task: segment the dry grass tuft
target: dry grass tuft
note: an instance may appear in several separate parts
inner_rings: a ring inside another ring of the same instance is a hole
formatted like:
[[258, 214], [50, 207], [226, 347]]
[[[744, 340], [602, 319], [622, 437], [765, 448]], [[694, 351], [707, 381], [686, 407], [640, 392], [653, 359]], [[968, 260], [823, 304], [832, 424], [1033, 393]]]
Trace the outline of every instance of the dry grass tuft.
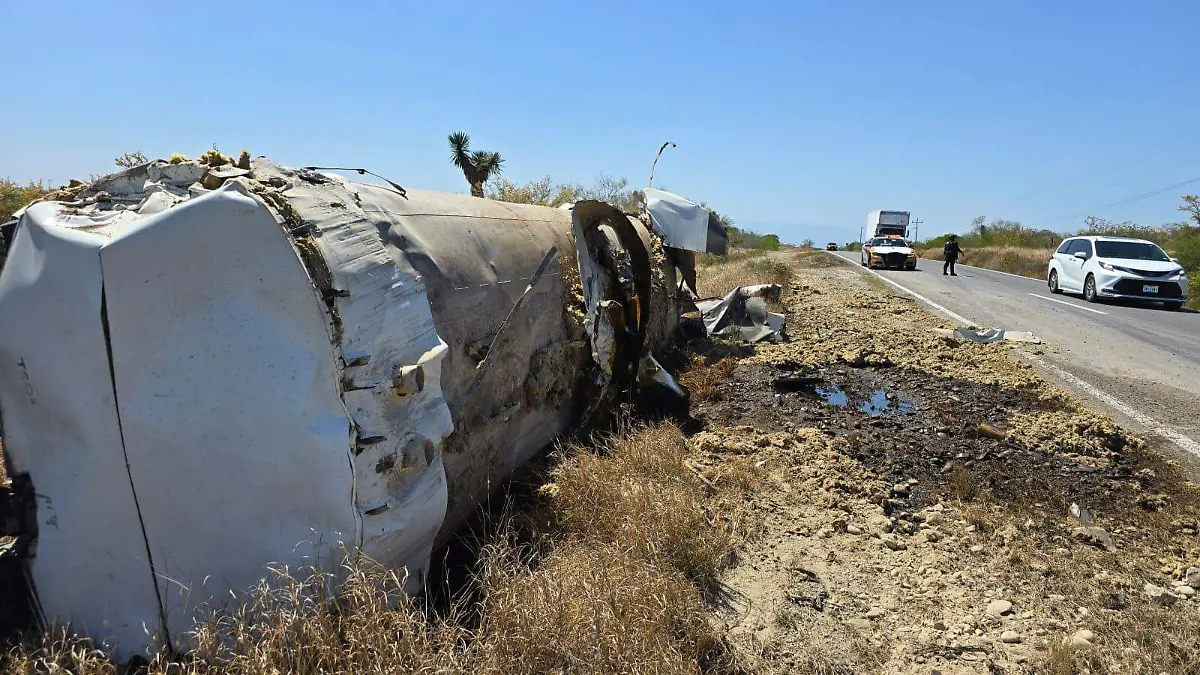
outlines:
[[721, 356], [709, 357], [694, 356], [690, 368], [679, 375], [679, 382], [687, 388], [693, 400], [698, 401], [720, 401], [724, 396], [721, 385], [729, 381], [736, 366], [736, 359]]
[[577, 538], [610, 544], [646, 562], [670, 568], [705, 590], [714, 588], [736, 542], [730, 515], [709, 514], [704, 507], [706, 485], [684, 461], [690, 449], [679, 430], [671, 424], [662, 424], [613, 439], [605, 456], [576, 450], [553, 472], [552, 504], [565, 529]]
[[502, 549], [486, 556], [484, 588], [489, 589], [482, 603], [484, 643], [476, 649], [479, 658], [471, 658], [473, 672], [520, 673], [585, 672], [622, 673], [689, 673], [727, 670], [730, 665], [720, 634], [709, 622], [697, 589], [682, 577], [629, 553], [620, 543], [600, 544], [591, 541], [569, 543], [555, 552], [532, 574], [508, 559]]
[[769, 283], [776, 283], [786, 287], [796, 273], [790, 259], [785, 253], [770, 253], [763, 251], [735, 251], [725, 258], [710, 257], [699, 260], [704, 272], [698, 278], [698, 292], [702, 298], [722, 297], [735, 287]]
[[951, 496], [960, 502], [965, 503], [974, 501], [979, 495], [975, 481], [970, 469], [960, 463], [955, 463], [948, 476], [947, 483]]

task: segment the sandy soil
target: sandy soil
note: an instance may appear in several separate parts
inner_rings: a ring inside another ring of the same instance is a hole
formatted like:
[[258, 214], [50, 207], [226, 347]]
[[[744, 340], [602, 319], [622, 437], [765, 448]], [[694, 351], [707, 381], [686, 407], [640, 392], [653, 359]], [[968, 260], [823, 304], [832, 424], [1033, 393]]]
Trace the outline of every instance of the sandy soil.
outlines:
[[692, 438], [696, 467], [712, 485], [744, 485], [756, 528], [724, 579], [728, 595], [720, 615], [751, 671], [816, 673], [1193, 672], [1200, 667], [1200, 604], [1191, 585], [1200, 581], [1200, 562], [1200, 489], [1144, 441], [1044, 383], [1008, 354], [1009, 346], [958, 343], [930, 332], [942, 321], [829, 256], [775, 254], [796, 267], [786, 301], [790, 342], [760, 346], [733, 366], [693, 410], [706, 427]]

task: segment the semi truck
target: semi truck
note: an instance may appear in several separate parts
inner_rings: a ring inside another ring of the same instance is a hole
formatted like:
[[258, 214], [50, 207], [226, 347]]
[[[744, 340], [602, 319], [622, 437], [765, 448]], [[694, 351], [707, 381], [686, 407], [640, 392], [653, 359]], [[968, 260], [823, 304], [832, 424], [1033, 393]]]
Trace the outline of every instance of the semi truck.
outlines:
[[895, 235], [908, 239], [908, 229], [910, 222], [910, 212], [906, 211], [884, 210], [876, 210], [869, 213], [865, 232], [868, 237], [883, 237]]

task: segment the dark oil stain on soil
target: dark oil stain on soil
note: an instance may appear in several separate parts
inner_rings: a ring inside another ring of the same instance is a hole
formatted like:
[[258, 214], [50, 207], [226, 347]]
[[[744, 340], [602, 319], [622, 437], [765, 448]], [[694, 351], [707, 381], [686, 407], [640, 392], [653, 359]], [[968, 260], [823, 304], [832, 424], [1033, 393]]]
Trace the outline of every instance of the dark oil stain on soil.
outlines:
[[[716, 400], [695, 403], [692, 413], [706, 425], [747, 426], [770, 432], [784, 430], [786, 425], [815, 428], [846, 441], [841, 449], [890, 484], [915, 478], [920, 485], [903, 499], [888, 498], [885, 509], [901, 512], [918, 509], [944, 499], [954, 499], [953, 475], [967, 473], [980, 499], [1015, 509], [1063, 515], [1071, 503], [1103, 504], [1109, 516], [1123, 515], [1144, 523], [1175, 517], [1195, 506], [1196, 496], [1170, 489], [1179, 479], [1166, 479], [1173, 472], [1152, 450], [1127, 448], [1110, 456], [1105, 466], [1088, 466], [1069, 456], [1040, 452], [978, 433], [980, 424], [1005, 426], [1014, 413], [1063, 409], [1064, 403], [1040, 400], [1027, 392], [900, 368], [858, 368], [830, 365], [807, 370], [803, 377], [821, 384], [791, 391], [779, 391], [778, 380], [797, 377], [795, 367], [744, 363], [736, 368]], [[1144, 491], [1171, 492], [1172, 506], [1161, 513], [1148, 513], [1137, 502]], [[1134, 474], [1142, 468], [1152, 468], [1160, 478], [1141, 486]]]

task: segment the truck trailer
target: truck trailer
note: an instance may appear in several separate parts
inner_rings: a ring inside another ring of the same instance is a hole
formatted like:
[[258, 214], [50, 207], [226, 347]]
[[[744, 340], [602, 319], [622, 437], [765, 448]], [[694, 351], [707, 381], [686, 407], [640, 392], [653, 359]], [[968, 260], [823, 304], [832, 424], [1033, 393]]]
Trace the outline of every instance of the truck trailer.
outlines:
[[867, 237], [885, 237], [893, 235], [908, 239], [908, 229], [910, 222], [910, 212], [906, 211], [886, 210], [876, 210], [869, 213], [865, 232]]

